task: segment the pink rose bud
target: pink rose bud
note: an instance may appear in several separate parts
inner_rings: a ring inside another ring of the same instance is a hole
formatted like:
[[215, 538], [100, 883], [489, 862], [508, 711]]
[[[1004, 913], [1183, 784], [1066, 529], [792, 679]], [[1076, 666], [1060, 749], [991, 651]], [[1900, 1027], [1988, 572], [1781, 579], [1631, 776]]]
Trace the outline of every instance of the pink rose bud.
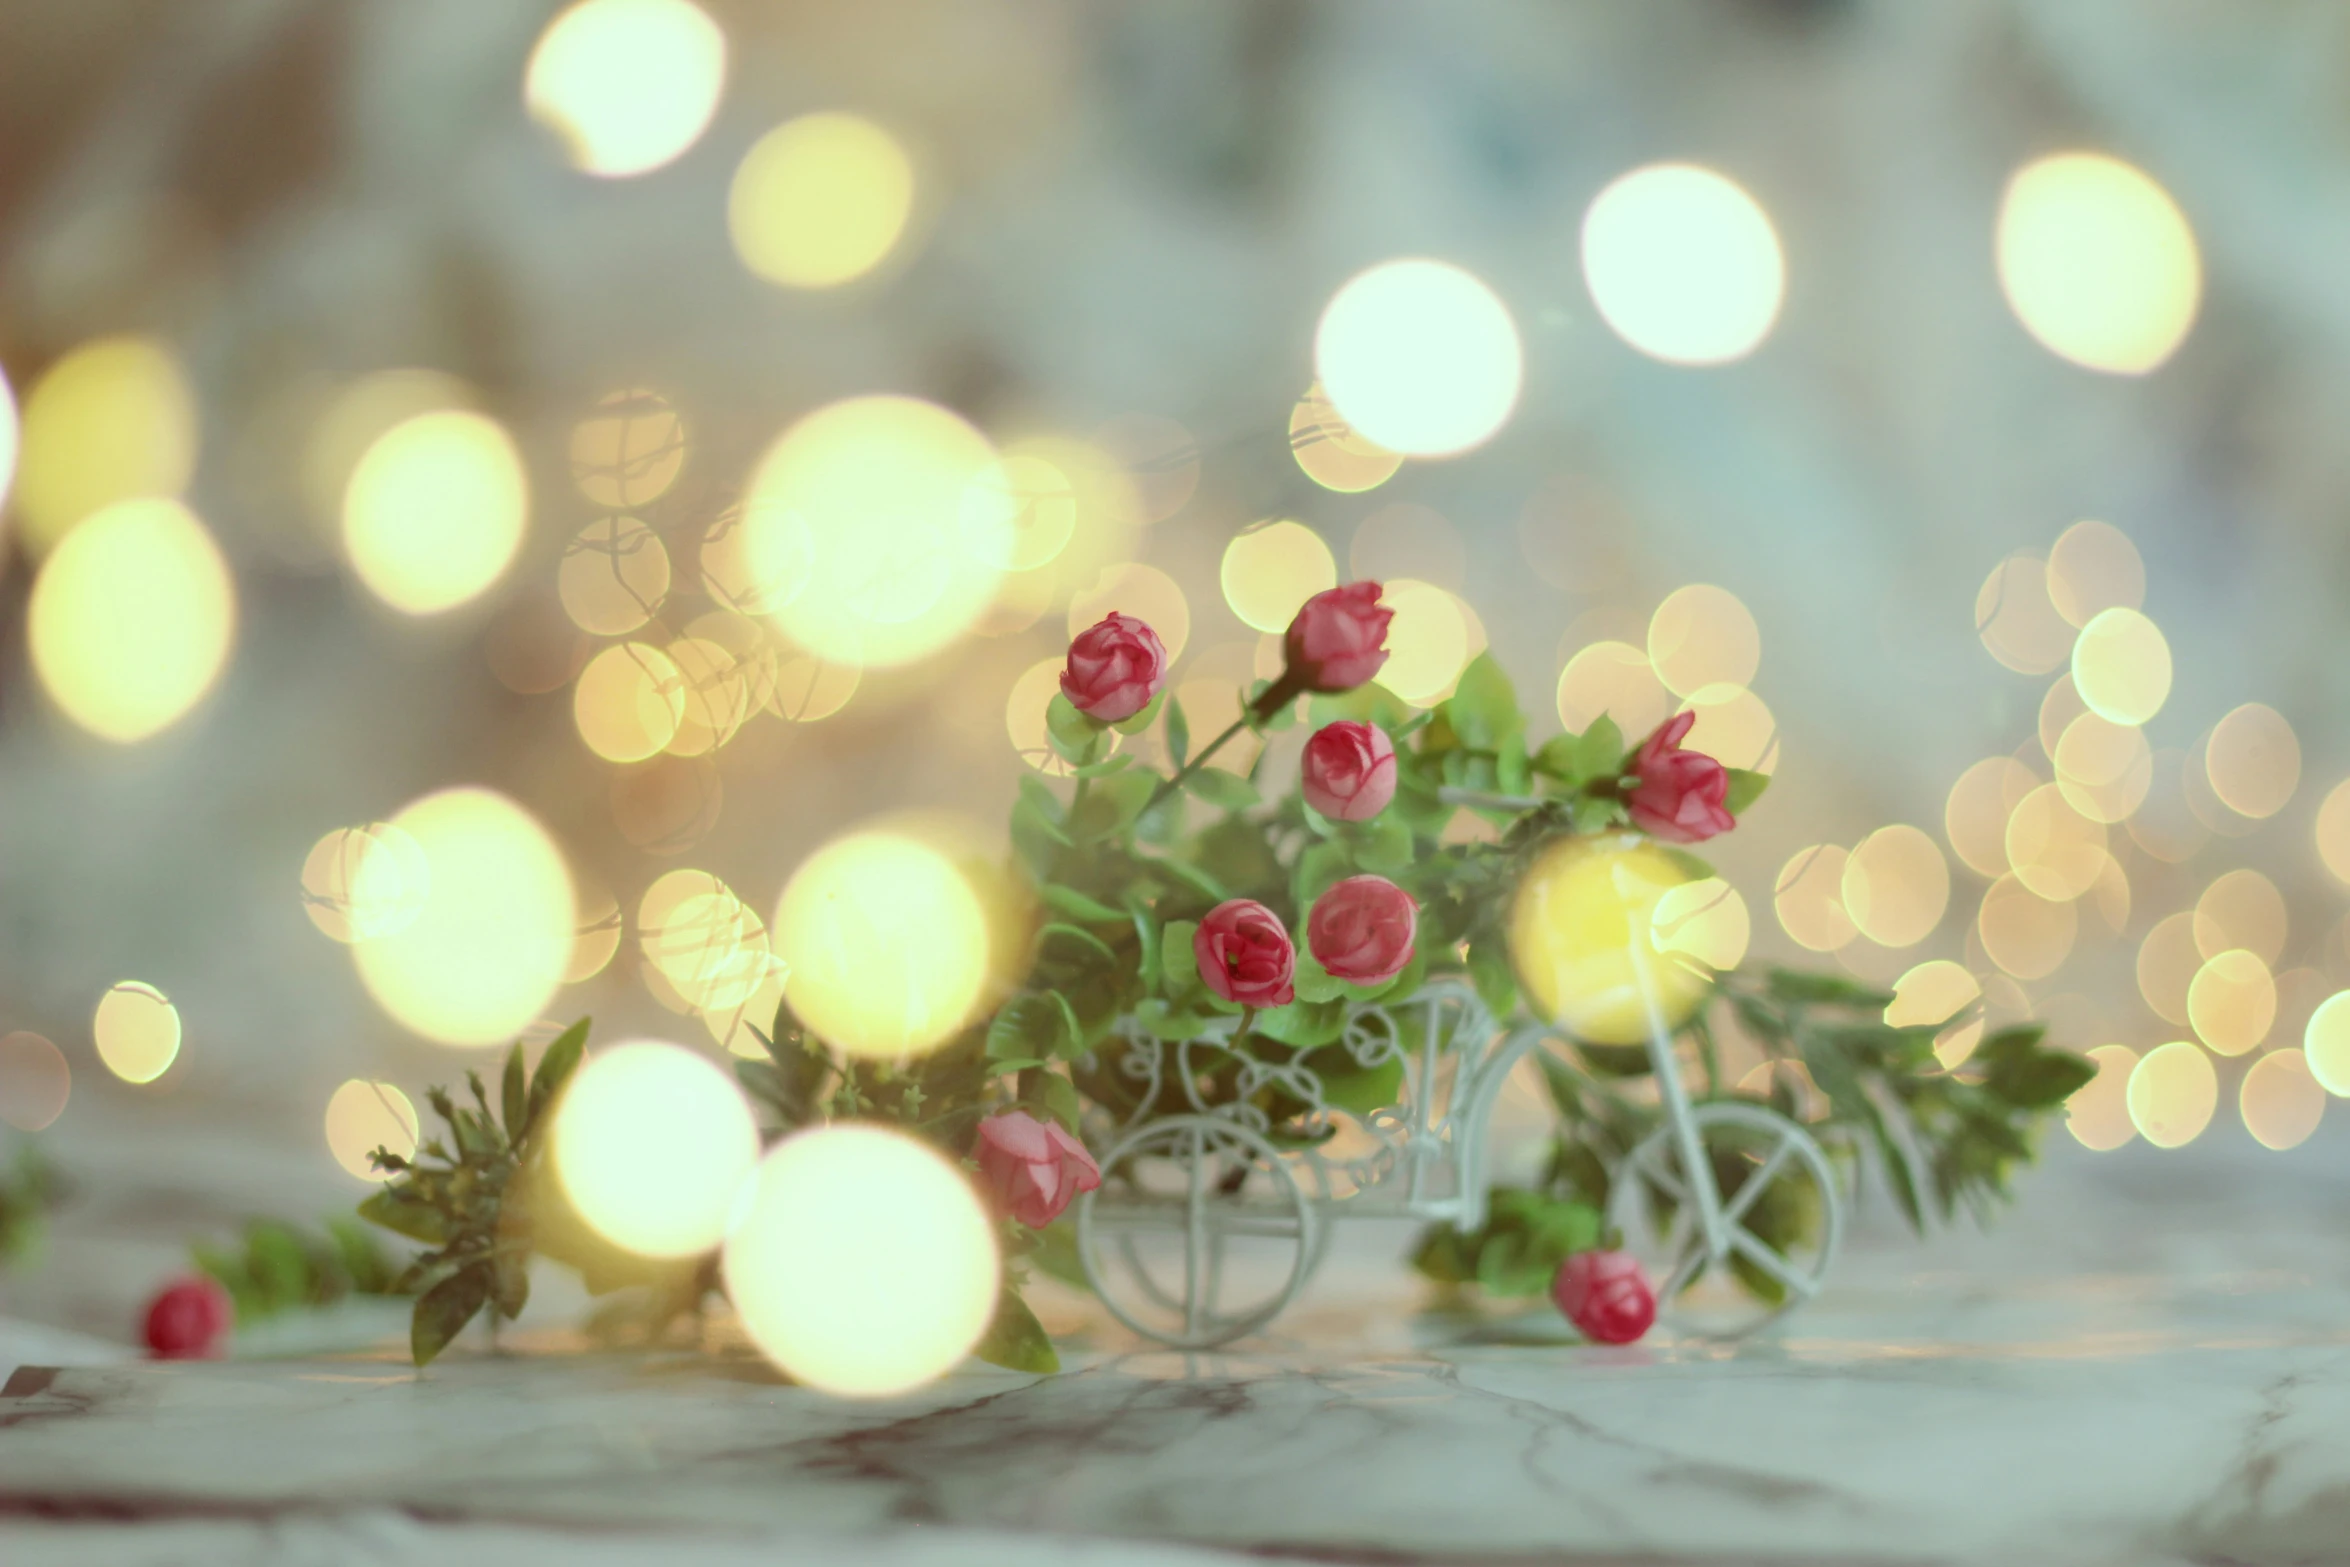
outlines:
[[1042, 1229], [1059, 1216], [1077, 1193], [1097, 1189], [1101, 1180], [1098, 1165], [1085, 1147], [1056, 1121], [1038, 1119], [1019, 1109], [994, 1115], [980, 1123], [975, 1156], [985, 1185], [1009, 1217], [1032, 1229]]
[[169, 1360], [218, 1358], [225, 1352], [234, 1306], [226, 1290], [210, 1277], [192, 1277], [175, 1281], [152, 1299], [144, 1319], [144, 1338], [152, 1358]]
[[1340, 692], [1353, 689], [1372, 679], [1388, 659], [1384, 641], [1394, 612], [1380, 605], [1381, 585], [1374, 582], [1356, 582], [1322, 592], [1307, 600], [1290, 623], [1285, 636], [1285, 658], [1296, 689], [1320, 692]]
[[1367, 722], [1339, 721], [1322, 726], [1308, 741], [1303, 753], [1301, 790], [1307, 804], [1328, 819], [1361, 822], [1377, 816], [1392, 800], [1397, 784], [1397, 765], [1393, 743], [1383, 729]]
[[1167, 654], [1157, 634], [1144, 621], [1115, 611], [1071, 641], [1060, 689], [1080, 712], [1102, 723], [1118, 723], [1140, 713], [1158, 695], [1166, 680]]
[[1554, 1278], [1551, 1294], [1558, 1307], [1585, 1337], [1595, 1343], [1626, 1344], [1641, 1339], [1653, 1324], [1657, 1310], [1653, 1292], [1638, 1262], [1626, 1252], [1588, 1251], [1570, 1255], [1563, 1261]]
[[1329, 975], [1356, 984], [1376, 984], [1395, 978], [1412, 960], [1416, 930], [1416, 904], [1408, 893], [1383, 877], [1360, 874], [1337, 882], [1318, 897], [1308, 918], [1308, 949]]
[[1645, 740], [1629, 766], [1638, 781], [1626, 800], [1633, 825], [1660, 841], [1693, 844], [1735, 827], [1735, 819], [1724, 805], [1730, 780], [1726, 769], [1714, 758], [1680, 748], [1680, 742], [1695, 724], [1695, 713], [1682, 713], [1663, 724]]
[[1202, 981], [1222, 999], [1253, 1008], [1285, 1006], [1293, 999], [1294, 944], [1278, 917], [1261, 903], [1235, 898], [1217, 906], [1202, 919], [1194, 938], [1195, 959]]

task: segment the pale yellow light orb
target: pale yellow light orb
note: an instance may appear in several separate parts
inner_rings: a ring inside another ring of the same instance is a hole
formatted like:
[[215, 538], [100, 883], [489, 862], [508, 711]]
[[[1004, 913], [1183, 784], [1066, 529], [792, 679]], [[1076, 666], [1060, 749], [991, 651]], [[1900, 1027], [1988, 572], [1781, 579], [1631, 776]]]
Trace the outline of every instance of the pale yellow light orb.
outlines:
[[[560, 851], [532, 815], [501, 795], [481, 788], [456, 788], [424, 796], [390, 819], [421, 848], [430, 882], [423, 906], [406, 927], [351, 948], [363, 985], [395, 1022], [444, 1045], [481, 1046], [509, 1041], [537, 1019], [561, 984], [570, 962], [576, 920], [572, 882]], [[362, 862], [362, 886], [374, 859]]]
[[531, 116], [563, 139], [575, 166], [595, 176], [624, 177], [645, 173], [671, 162], [696, 142], [714, 117], [726, 76], [725, 36], [707, 14], [687, 0], [583, 0], [555, 17], [540, 37], [525, 72], [524, 99]]
[[103, 507], [131, 498], [177, 496], [185, 490], [197, 459], [198, 429], [195, 398], [176, 356], [160, 342], [145, 337], [113, 336], [86, 342], [55, 362], [29, 389], [23, 410], [16, 504], [25, 543], [35, 555], [52, 547], [73, 525]]
[[19, 432], [17, 409], [13, 393], [4, 369], [0, 366], [0, 514], [4, 514], [16, 468]]
[[2139, 1057], [2125, 1045], [2105, 1044], [2088, 1050], [2087, 1058], [2096, 1065], [2096, 1076], [2066, 1100], [2068, 1131], [2085, 1147], [2095, 1152], [2111, 1151], [2128, 1143], [2137, 1135], [2127, 1096]]
[[904, 1392], [945, 1374], [968, 1354], [992, 1319], [1002, 1269], [988, 1217], [966, 1178], [926, 1145], [879, 1127], [847, 1124], [800, 1133], [778, 1145], [759, 1165], [724, 1244], [723, 1267], [727, 1292], [754, 1344], [795, 1381], [845, 1396], [881, 1397]]
[[1220, 583], [1227, 602], [1242, 622], [1259, 631], [1283, 632], [1307, 599], [1337, 585], [1337, 566], [1329, 546], [1310, 528], [1296, 521], [1278, 520], [1257, 525], [1235, 536], [1225, 548], [1220, 569]]
[[1316, 375], [1331, 405], [1350, 428], [1366, 440], [1407, 456], [1444, 456], [1466, 451], [1491, 439], [1515, 410], [1523, 380], [1523, 353], [1516, 327], [1505, 305], [1484, 282], [1460, 267], [1427, 258], [1383, 262], [1356, 275], [1336, 292], [1320, 319], [1315, 342]]
[[1443, 697], [1473, 655], [1471, 628], [1458, 598], [1433, 584], [1397, 578], [1383, 585], [1381, 604], [1393, 613], [1385, 643], [1389, 657], [1373, 678], [1374, 682], [1414, 705], [1428, 706]]
[[[810, 413], [784, 433], [763, 455], [750, 481], [745, 555], [755, 581], [797, 585], [770, 606], [773, 620], [798, 646], [838, 664], [880, 667], [906, 664], [939, 651], [973, 626], [986, 611], [1003, 573], [992, 563], [1010, 554], [1010, 540], [973, 536], [988, 526], [986, 509], [966, 506], [973, 486], [993, 474], [997, 455], [981, 433], [946, 408], [911, 398], [875, 394], [835, 402]], [[1008, 532], [1008, 517], [993, 524]]]
[[377, 438], [355, 466], [344, 494], [342, 532], [346, 552], [364, 585], [394, 609], [418, 615], [442, 612], [472, 600], [493, 585], [510, 565], [523, 541], [529, 502], [524, 466], [512, 440], [496, 420], [465, 410], [437, 410], [406, 419]]
[[2252, 1066], [2239, 1087], [2239, 1110], [2247, 1130], [2265, 1147], [2280, 1152], [2298, 1146], [2312, 1136], [2323, 1116], [2328, 1094], [2315, 1079], [2301, 1049], [2285, 1048], [2263, 1055]]
[[430, 868], [421, 848], [408, 834], [386, 822], [333, 830], [321, 836], [305, 859], [301, 879], [303, 908], [315, 926], [334, 941], [350, 944], [399, 931], [415, 919], [429, 890]]
[[1582, 223], [1581, 252], [1586, 283], [1602, 319], [1633, 348], [1667, 363], [1704, 367], [1748, 356], [1769, 335], [1785, 296], [1786, 268], [1780, 245], [1766, 211], [1742, 186], [1716, 171], [1687, 164], [1659, 164], [1620, 176], [1594, 199]]
[[553, 1127], [553, 1162], [564, 1191], [583, 1220], [601, 1236], [627, 1251], [654, 1258], [689, 1257], [711, 1250], [724, 1238], [732, 1205], [759, 1157], [758, 1136], [748, 1104], [729, 1074], [699, 1053], [668, 1043], [641, 1040], [598, 1052], [583, 1065], [564, 1093]]
[[1668, 921], [1683, 911], [1664, 902], [1672, 891], [1693, 879], [1683, 865], [1644, 836], [1625, 834], [1562, 840], [1529, 866], [1514, 896], [1509, 918], [1509, 944], [1516, 971], [1538, 1016], [1560, 1024], [1580, 1040], [1606, 1045], [1645, 1042], [1654, 1021], [1669, 1030], [1682, 1023], [1712, 987], [1712, 969], [1667, 929], [1660, 941], [1660, 910]]
[[838, 111], [803, 115], [773, 129], [756, 141], [738, 166], [728, 193], [728, 228], [738, 256], [753, 274], [782, 286], [806, 289], [832, 288], [868, 274], [888, 256], [905, 232], [913, 207], [916, 172], [904, 146], [887, 129], [862, 116]]
[[643, 761], [667, 747], [682, 724], [686, 712], [685, 678], [667, 653], [648, 644], [631, 642], [604, 649], [582, 669], [573, 693], [574, 722], [586, 746], [605, 760], [621, 763]]
[[1948, 866], [1938, 845], [1928, 834], [1912, 825], [1898, 824], [1874, 831], [1851, 852], [1841, 878], [1841, 901], [1853, 924], [1872, 941], [1889, 948], [1906, 948], [1922, 942], [1940, 924], [1949, 902], [1950, 884]]
[[2146, 374], [2168, 359], [2188, 333], [2196, 316], [2203, 282], [2194, 232], [2169, 194], [2141, 169], [2102, 154], [2075, 152], [2046, 157], [2025, 166], [2011, 178], [2002, 200], [1996, 230], [1997, 269], [2003, 293], [2026, 330], [2051, 352], [2089, 369], [2118, 374]]
[[860, 831], [822, 847], [795, 871], [785, 889], [773, 925], [773, 950], [787, 968], [787, 995], [801, 1019], [817, 1035], [853, 1055], [887, 1058], [926, 1051], [943, 1042], [967, 1023], [987, 984], [990, 950], [988, 921], [980, 896], [954, 861], [927, 842], [889, 831]]
[[2350, 990], [2332, 995], [2316, 1009], [2306, 1025], [2303, 1048], [2307, 1064], [2314, 1078], [2330, 1093], [2339, 1097], [2350, 1097]]
[[100, 1000], [93, 1018], [93, 1042], [103, 1064], [117, 1077], [132, 1084], [144, 1084], [161, 1076], [175, 1061], [182, 1043], [182, 1023], [176, 1008], [160, 990], [142, 982], [126, 980], [113, 985]]
[[2153, 1146], [2170, 1150], [2191, 1143], [2207, 1126], [2217, 1105], [2218, 1082], [2210, 1057], [2192, 1041], [2172, 1041], [2149, 1051], [2131, 1070], [2126, 1091], [2126, 1104], [2133, 1126]]
[[2159, 711], [2167, 699], [2172, 681], [2172, 661], [2167, 642], [2154, 622], [2134, 608], [2116, 606], [2096, 614], [2083, 629], [2071, 650], [2073, 684], [2089, 710], [2114, 723], [2132, 726], [2143, 725]]
[[107, 740], [124, 743], [145, 739], [177, 722], [212, 688], [226, 664], [234, 634], [236, 599], [228, 567], [204, 525], [176, 500], [144, 499], [118, 502], [83, 520], [49, 553], [34, 584], [27, 613], [32, 662], [44, 688], [72, 721]]
[[369, 1158], [378, 1147], [402, 1158], [412, 1157], [419, 1141], [420, 1121], [412, 1103], [398, 1087], [386, 1082], [352, 1079], [341, 1084], [329, 1099], [324, 1118], [324, 1134], [331, 1155], [346, 1172], [362, 1180], [378, 1183], [389, 1179], [394, 1172], [374, 1168]]

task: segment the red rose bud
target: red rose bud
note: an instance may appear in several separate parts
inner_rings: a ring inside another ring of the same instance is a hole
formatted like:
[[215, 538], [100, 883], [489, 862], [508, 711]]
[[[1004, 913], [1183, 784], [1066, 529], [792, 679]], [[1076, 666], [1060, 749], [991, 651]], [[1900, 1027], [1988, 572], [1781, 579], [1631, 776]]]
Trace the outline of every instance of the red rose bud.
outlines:
[[1061, 679], [1061, 690], [1079, 711], [1102, 723], [1118, 723], [1140, 713], [1158, 694], [1166, 679], [1167, 655], [1160, 639], [1146, 623], [1134, 617], [1114, 612], [1073, 639]]
[[1286, 677], [1293, 691], [1340, 692], [1351, 690], [1370, 680], [1388, 660], [1384, 642], [1394, 612], [1380, 605], [1381, 584], [1373, 582], [1356, 582], [1322, 592], [1307, 600], [1290, 623], [1285, 636]]
[[1301, 790], [1306, 803], [1326, 818], [1343, 821], [1364, 821], [1376, 816], [1391, 802], [1397, 786], [1397, 764], [1393, 743], [1383, 729], [1367, 722], [1339, 721], [1323, 726], [1309, 739], [1303, 752]]
[[1728, 771], [1714, 758], [1680, 748], [1680, 742], [1695, 724], [1695, 713], [1683, 713], [1665, 722], [1640, 746], [1628, 769], [1639, 780], [1626, 799], [1632, 824], [1660, 841], [1687, 844], [1704, 840], [1735, 827], [1735, 819], [1724, 805], [1729, 784]]
[[1216, 906], [1203, 918], [1194, 937], [1195, 959], [1201, 979], [1219, 998], [1253, 1008], [1278, 1007], [1293, 1000], [1294, 944], [1278, 917], [1261, 903], [1236, 898]]
[[1656, 1306], [1653, 1292], [1638, 1262], [1625, 1252], [1587, 1251], [1567, 1256], [1553, 1278], [1552, 1297], [1560, 1310], [1588, 1340], [1596, 1343], [1625, 1344], [1639, 1341], [1655, 1322]]
[[1329, 975], [1356, 984], [1376, 984], [1392, 979], [1408, 965], [1413, 954], [1416, 931], [1416, 904], [1409, 894], [1386, 879], [1370, 874], [1340, 880], [1317, 898], [1308, 919], [1308, 948]]
[[980, 1122], [975, 1156], [983, 1182], [1006, 1214], [1031, 1229], [1042, 1229], [1060, 1215], [1078, 1193], [1097, 1189], [1101, 1179], [1098, 1165], [1085, 1147], [1056, 1121], [1038, 1119], [1023, 1111], [1013, 1109]]
[[152, 1358], [169, 1360], [218, 1358], [225, 1352], [234, 1306], [224, 1287], [206, 1276], [180, 1279], [163, 1289], [149, 1304], [144, 1321], [144, 1338]]

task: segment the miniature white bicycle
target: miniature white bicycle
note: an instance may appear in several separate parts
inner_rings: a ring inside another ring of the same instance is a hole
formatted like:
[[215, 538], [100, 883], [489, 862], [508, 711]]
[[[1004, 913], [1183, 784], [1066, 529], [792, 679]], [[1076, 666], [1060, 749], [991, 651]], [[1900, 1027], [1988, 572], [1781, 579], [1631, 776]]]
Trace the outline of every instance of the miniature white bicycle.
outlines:
[[[1175, 1349], [1206, 1349], [1263, 1328], [1294, 1300], [1325, 1255], [1337, 1217], [1401, 1217], [1474, 1229], [1484, 1223], [1491, 1180], [1490, 1122], [1506, 1078], [1556, 1031], [1531, 1019], [1501, 1026], [1467, 983], [1444, 978], [1402, 1001], [1351, 1005], [1338, 1043], [1351, 1067], [1368, 1072], [1401, 1061], [1402, 1090], [1393, 1103], [1362, 1112], [1334, 1104], [1323, 1078], [1296, 1060], [1266, 1060], [1231, 1039], [1232, 1021], [1185, 1042], [1159, 1040], [1125, 1018], [1114, 1031], [1126, 1047], [1117, 1064], [1141, 1106], [1111, 1134], [1100, 1186], [1076, 1205], [1077, 1241], [1086, 1276], [1111, 1314], [1140, 1335]], [[1671, 1037], [1643, 968], [1650, 1063], [1662, 1113], [1660, 1124], [1613, 1166], [1607, 1220], [1657, 1281], [1660, 1313], [1681, 1331], [1727, 1337], [1753, 1331], [1818, 1291], [1841, 1238], [1842, 1206], [1835, 1172], [1819, 1143], [1803, 1125], [1753, 1101], [1690, 1101]], [[1800, 1246], [1782, 1249], [1751, 1224], [1763, 1193], [1791, 1182], [1806, 1187], [1820, 1220]], [[1257, 1100], [1276, 1098], [1307, 1107], [1275, 1124]], [[1173, 1086], [1189, 1113], [1152, 1114]], [[1737, 1275], [1774, 1281], [1776, 1290], [1757, 1293]]]

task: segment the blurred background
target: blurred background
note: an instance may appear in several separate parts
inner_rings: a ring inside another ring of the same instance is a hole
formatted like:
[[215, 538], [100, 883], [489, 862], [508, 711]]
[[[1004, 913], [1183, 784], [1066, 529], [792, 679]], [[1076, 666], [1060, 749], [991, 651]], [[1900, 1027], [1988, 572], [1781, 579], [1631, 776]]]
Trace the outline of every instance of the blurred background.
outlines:
[[556, 1019], [727, 1048], [781, 982], [768, 930], [787, 878], [825, 840], [887, 812], [945, 811], [995, 844], [1021, 776], [1048, 767], [1043, 711], [1070, 630], [1120, 608], [1159, 627], [1196, 734], [1219, 726], [1307, 593], [1374, 576], [1399, 612], [1390, 689], [1425, 705], [1489, 646], [1545, 736], [1607, 712], [1634, 733], [1691, 707], [1700, 747], [1776, 779], [1741, 831], [1710, 848], [1750, 912], [1752, 955], [1835, 964], [1887, 988], [1961, 1060], [1987, 1018], [2038, 1017], [2101, 1065], [2051, 1154], [2162, 1192], [2198, 1157], [2281, 1191], [2348, 1139], [2350, 1078], [2350, 814], [2343, 528], [2350, 321], [2337, 263], [2350, 222], [2350, 12], [2321, 2], [1654, 0], [1649, 5], [770, 3], [766, 0], [4, 0], [0, 21], [0, 1132], [0, 1152], [37, 1138], [75, 1188], [38, 1265], [0, 1273], [0, 1309], [116, 1334], [192, 1233], [345, 1207], [421, 1092]]

